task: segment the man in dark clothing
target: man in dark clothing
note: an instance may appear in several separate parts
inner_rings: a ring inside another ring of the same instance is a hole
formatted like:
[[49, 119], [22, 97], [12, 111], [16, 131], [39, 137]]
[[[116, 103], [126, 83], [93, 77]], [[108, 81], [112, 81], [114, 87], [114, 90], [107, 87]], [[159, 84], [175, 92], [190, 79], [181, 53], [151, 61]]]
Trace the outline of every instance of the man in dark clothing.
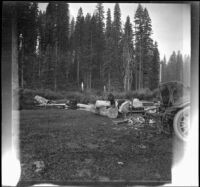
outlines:
[[115, 99], [113, 94], [111, 92], [108, 96], [108, 102], [109, 100], [112, 107], [115, 106]]

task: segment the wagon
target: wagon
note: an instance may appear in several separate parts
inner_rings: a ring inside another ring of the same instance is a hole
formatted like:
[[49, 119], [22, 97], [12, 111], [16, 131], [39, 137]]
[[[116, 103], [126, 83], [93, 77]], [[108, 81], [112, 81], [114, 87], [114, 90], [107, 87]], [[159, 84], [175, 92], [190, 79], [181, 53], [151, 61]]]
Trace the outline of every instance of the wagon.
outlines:
[[159, 114], [161, 121], [161, 122], [163, 129], [167, 129], [167, 132], [172, 133], [174, 132], [177, 137], [185, 142], [188, 138], [188, 136], [190, 128], [190, 92], [189, 88], [185, 86], [182, 82], [176, 81], [171, 81], [169, 82], [163, 83], [159, 85], [159, 93], [160, 101]]

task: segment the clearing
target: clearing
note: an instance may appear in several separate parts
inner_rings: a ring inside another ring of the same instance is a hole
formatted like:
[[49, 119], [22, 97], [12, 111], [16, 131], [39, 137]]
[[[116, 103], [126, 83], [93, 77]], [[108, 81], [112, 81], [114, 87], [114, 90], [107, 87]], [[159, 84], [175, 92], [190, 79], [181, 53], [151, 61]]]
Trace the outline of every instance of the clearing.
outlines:
[[[45, 181], [60, 182], [65, 182], [78, 181], [82, 182], [95, 181], [149, 181], [162, 181], [168, 184], [171, 180], [172, 148], [172, 137], [162, 134], [156, 134], [156, 130], [154, 126], [147, 125], [143, 127], [133, 128], [133, 125], [123, 124], [114, 125], [112, 120], [106, 117], [96, 115], [87, 111], [75, 110], [43, 109], [37, 110], [20, 110], [20, 147], [22, 171], [21, 176], [21, 181], [40, 181], [41, 183]], [[40, 172], [36, 170], [35, 161], [42, 161], [44, 165]]]

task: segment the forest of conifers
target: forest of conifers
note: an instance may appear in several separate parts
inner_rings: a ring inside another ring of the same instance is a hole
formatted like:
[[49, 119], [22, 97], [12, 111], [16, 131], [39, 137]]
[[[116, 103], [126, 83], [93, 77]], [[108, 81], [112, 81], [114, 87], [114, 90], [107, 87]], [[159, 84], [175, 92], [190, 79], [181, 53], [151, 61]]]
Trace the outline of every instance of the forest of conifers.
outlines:
[[[55, 91], [64, 90], [74, 90], [79, 89], [82, 81], [86, 89], [106, 90], [125, 91], [137, 90], [147, 88], [153, 90], [157, 88], [159, 83], [174, 80], [183, 81], [188, 87], [190, 84], [190, 56], [183, 56], [179, 51], [174, 53], [172, 45], [172, 54], [167, 63], [165, 58], [161, 61], [157, 42], [152, 39], [153, 30], [148, 10], [139, 3], [134, 18], [127, 17], [124, 25], [122, 25], [121, 16], [120, 5], [116, 2], [113, 12], [113, 21], [111, 18], [111, 9], [105, 10], [102, 3], [97, 3], [96, 8], [92, 15], [88, 13], [84, 16], [82, 7], [77, 11], [77, 18], [70, 17], [70, 7], [66, 2], [48, 2], [46, 11], [40, 11], [37, 2], [21, 2], [17, 3], [18, 46], [19, 50], [18, 60], [19, 66], [19, 84], [21, 88], [41, 89], [39, 88], [50, 89]], [[106, 11], [106, 17], [103, 16]]]

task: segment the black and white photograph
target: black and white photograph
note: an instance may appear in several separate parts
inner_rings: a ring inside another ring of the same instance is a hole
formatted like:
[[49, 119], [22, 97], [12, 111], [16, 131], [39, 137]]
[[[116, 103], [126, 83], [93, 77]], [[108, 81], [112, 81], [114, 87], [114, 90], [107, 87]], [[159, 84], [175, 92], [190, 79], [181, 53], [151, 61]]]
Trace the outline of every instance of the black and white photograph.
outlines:
[[198, 186], [198, 103], [199, 23], [199, 2], [133, 2], [110, 2], [34, 1], [4, 1], [2, 5], [2, 77], [2, 180], [2, 185], [22, 187], [31, 186], [96, 185], [109, 186], [113, 185], [136, 186]]

